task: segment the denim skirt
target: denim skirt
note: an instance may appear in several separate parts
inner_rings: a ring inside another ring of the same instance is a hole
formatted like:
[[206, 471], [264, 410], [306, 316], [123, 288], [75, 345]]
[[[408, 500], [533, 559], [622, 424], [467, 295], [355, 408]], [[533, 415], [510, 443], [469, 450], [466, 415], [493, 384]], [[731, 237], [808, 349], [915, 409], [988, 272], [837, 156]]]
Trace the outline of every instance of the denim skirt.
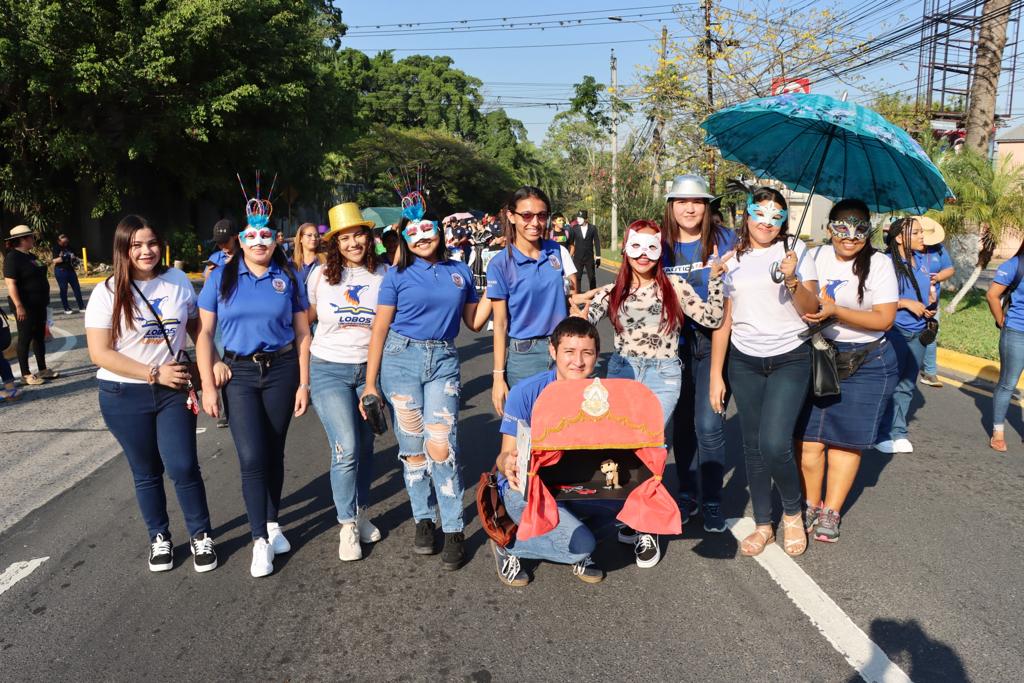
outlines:
[[[816, 442], [854, 450], [863, 450], [872, 446], [876, 440], [880, 422], [898, 381], [898, 365], [895, 352], [890, 343], [886, 340], [882, 345], [870, 352], [858, 370], [852, 376], [840, 381], [841, 391], [839, 396], [820, 398], [809, 395], [796, 426], [796, 435], [804, 441]], [[863, 348], [865, 344], [845, 342], [836, 342], [837, 352], [848, 352]]]

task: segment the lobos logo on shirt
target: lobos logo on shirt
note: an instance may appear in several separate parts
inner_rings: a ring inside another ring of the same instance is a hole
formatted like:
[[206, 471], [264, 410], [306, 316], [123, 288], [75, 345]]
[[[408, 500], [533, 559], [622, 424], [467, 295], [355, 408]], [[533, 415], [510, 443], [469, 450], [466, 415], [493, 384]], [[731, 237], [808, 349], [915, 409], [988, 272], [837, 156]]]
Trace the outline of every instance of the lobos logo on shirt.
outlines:
[[274, 278], [272, 281], [272, 285], [274, 289], [277, 293], [284, 293], [286, 289], [286, 284], [284, 280], [279, 278]]
[[557, 256], [553, 255], [549, 256], [548, 262], [553, 268], [557, 270], [561, 270], [561, 264]]
[[169, 337], [173, 337], [181, 320], [174, 317], [165, 317], [162, 307], [169, 297], [165, 296], [149, 300], [150, 306], [158, 318], [150, 320], [142, 315], [136, 316], [136, 320], [144, 330], [144, 344], [154, 344], [165, 343], [161, 324]]
[[464, 280], [462, 276], [458, 273], [452, 273], [451, 278], [456, 287], [461, 289], [464, 285]]
[[368, 289], [369, 285], [347, 285], [341, 294], [345, 304], [340, 306], [333, 302], [329, 302], [333, 312], [338, 316], [338, 326], [343, 327], [361, 327], [368, 328], [372, 325], [375, 309], [361, 304], [361, 296], [364, 290]]

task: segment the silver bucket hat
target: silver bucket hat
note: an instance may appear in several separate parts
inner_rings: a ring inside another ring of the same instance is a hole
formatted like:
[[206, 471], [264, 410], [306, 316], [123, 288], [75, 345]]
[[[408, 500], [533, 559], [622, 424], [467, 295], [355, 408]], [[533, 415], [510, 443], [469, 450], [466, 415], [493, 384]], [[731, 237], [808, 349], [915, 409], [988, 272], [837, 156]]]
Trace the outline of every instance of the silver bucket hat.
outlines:
[[703, 177], [693, 174], [679, 175], [674, 178], [670, 191], [666, 194], [666, 201], [676, 199], [691, 198], [711, 200], [715, 198], [709, 191], [707, 182]]

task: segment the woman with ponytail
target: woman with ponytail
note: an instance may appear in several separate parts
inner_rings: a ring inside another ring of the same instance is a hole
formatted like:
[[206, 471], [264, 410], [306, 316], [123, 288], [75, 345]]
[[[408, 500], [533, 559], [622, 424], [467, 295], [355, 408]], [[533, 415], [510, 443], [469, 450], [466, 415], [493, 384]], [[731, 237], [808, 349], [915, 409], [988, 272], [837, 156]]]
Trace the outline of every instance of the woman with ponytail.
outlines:
[[[821, 398], [809, 396], [797, 425], [797, 435], [803, 437], [797, 453], [802, 475], [805, 500], [805, 527], [816, 541], [837, 542], [839, 535], [840, 513], [858, 470], [862, 451], [875, 443], [881, 416], [891, 398], [897, 379], [897, 357], [885, 336], [896, 316], [899, 290], [891, 260], [870, 245], [871, 229], [869, 208], [859, 199], [847, 199], [835, 204], [829, 214], [828, 232], [832, 241], [812, 252], [821, 287], [819, 296], [820, 310], [803, 316], [811, 324], [827, 324], [820, 333], [835, 345], [845, 376], [841, 378], [840, 396]], [[822, 490], [826, 477], [827, 460], [827, 489]]]
[[[576, 301], [591, 301], [585, 314], [593, 324], [607, 316], [613, 325], [615, 351], [608, 363], [608, 378], [634, 379], [644, 384], [657, 396], [662, 407], [664, 424], [672, 417], [679, 394], [682, 370], [678, 355], [679, 339], [685, 320], [690, 319], [707, 328], [717, 328], [723, 321], [723, 285], [721, 277], [729, 254], [713, 264], [710, 272], [707, 301], [703, 300], [686, 281], [668, 277], [662, 267], [661, 259], [663, 248], [660, 225], [652, 221], [638, 220], [629, 225], [623, 245], [623, 263], [614, 284], [601, 287], [577, 297]], [[634, 544], [638, 567], [652, 567], [660, 558], [657, 536], [624, 527], [619, 532], [619, 541]]]
[[913, 453], [913, 446], [908, 438], [907, 418], [928, 339], [921, 335], [926, 332], [927, 321], [934, 317], [937, 306], [926, 259], [916, 254], [924, 247], [923, 227], [912, 216], [895, 220], [889, 227], [885, 239], [888, 253], [896, 274], [899, 286], [899, 298], [894, 327], [886, 334], [897, 356], [899, 379], [882, 420], [879, 435], [880, 441], [873, 447], [883, 453]]
[[[254, 578], [272, 574], [274, 556], [289, 552], [291, 547], [281, 530], [278, 521], [284, 478], [284, 448], [291, 417], [304, 415], [309, 403], [310, 378], [309, 365], [310, 334], [305, 292], [282, 249], [277, 249], [274, 230], [268, 227], [270, 208], [266, 201], [248, 216], [248, 224], [239, 235], [242, 253], [211, 273], [198, 297], [202, 330], [197, 342], [198, 363], [202, 379], [204, 410], [215, 419], [220, 413], [217, 389], [223, 387], [224, 399], [231, 413], [230, 427], [240, 464], [243, 496], [254, 543], [250, 573]], [[225, 352], [223, 362], [215, 358], [214, 333], [219, 324]]]

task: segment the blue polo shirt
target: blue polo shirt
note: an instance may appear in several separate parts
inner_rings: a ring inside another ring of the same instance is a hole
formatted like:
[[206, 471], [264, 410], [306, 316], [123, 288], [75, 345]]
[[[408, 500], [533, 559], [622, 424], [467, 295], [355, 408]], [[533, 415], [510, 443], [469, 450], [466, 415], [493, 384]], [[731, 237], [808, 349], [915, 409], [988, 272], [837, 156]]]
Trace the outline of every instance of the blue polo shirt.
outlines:
[[556, 380], [557, 374], [555, 368], [537, 374], [520, 381], [509, 391], [504, 408], [504, 413], [500, 427], [500, 433], [515, 437], [517, 433], [518, 421], [531, 422], [533, 406], [541, 393], [548, 385]]
[[198, 297], [199, 308], [216, 313], [223, 348], [243, 355], [275, 351], [294, 341], [293, 315], [307, 309], [308, 305], [301, 281], [294, 287], [291, 278], [273, 261], [261, 277], [254, 276], [248, 269], [243, 258], [239, 258], [238, 280], [235, 291], [227, 301], [221, 299], [219, 294], [224, 268], [217, 268], [211, 272]]
[[554, 241], [542, 240], [538, 259], [530, 258], [513, 245], [510, 253], [506, 248], [493, 257], [487, 267], [487, 298], [507, 301], [509, 323], [509, 336], [514, 339], [526, 339], [549, 336], [557, 325], [567, 317], [568, 313], [563, 283], [563, 268], [560, 245]]
[[220, 249], [218, 249], [209, 256], [208, 261], [216, 267], [222, 267], [226, 262], [227, 258], [227, 254]]
[[[915, 257], [913, 272], [925, 306], [929, 305], [928, 299], [930, 284], [930, 276], [926, 259]], [[919, 332], [925, 330], [925, 318], [916, 316], [906, 309], [898, 308], [895, 320], [895, 325], [903, 330], [911, 332]], [[917, 293], [912, 282], [897, 271], [897, 278], [900, 286], [899, 298], [919, 301]]]
[[[1019, 332], [1024, 332], [1024, 282], [1021, 282], [1011, 295], [1010, 304], [1006, 311], [1004, 327]], [[1020, 257], [1013, 257], [998, 267], [993, 282], [1007, 287], [1011, 285], [1016, 275]]]
[[432, 263], [417, 257], [406, 269], [390, 268], [385, 275], [378, 296], [378, 305], [396, 306], [395, 317], [390, 329], [414, 340], [454, 340], [458, 333], [464, 305], [478, 301], [472, 274], [466, 264], [451, 259]]
[[[927, 267], [930, 274], [934, 275], [948, 268], [952, 268], [953, 264], [948, 252], [944, 248], [942, 244], [927, 246], [922, 254], [927, 262]], [[941, 293], [941, 284], [937, 283], [934, 288], [937, 296]]]

